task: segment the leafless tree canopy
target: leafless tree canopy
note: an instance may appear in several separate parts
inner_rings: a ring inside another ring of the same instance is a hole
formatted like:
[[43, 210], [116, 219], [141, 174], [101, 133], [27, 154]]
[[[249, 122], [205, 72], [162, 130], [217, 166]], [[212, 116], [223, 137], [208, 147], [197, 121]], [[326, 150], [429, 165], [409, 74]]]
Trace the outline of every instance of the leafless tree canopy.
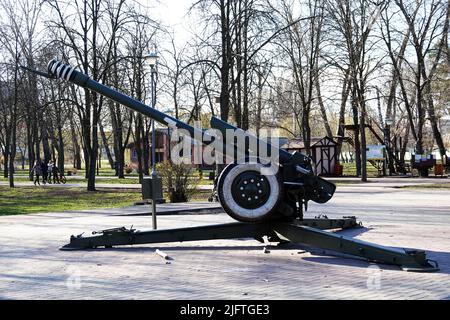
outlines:
[[[61, 171], [66, 167], [85, 168], [89, 190], [95, 190], [96, 170], [103, 154], [120, 179], [124, 177], [126, 147], [133, 142], [136, 148], [140, 175], [148, 174], [151, 137], [150, 120], [96, 94], [67, 83], [53, 82], [22, 71], [19, 64], [43, 70], [53, 56], [67, 61], [94, 79], [150, 104], [149, 69], [144, 56], [155, 50], [159, 56], [157, 91], [159, 109], [187, 122], [201, 121], [206, 128], [208, 118], [215, 115], [259, 136], [263, 129], [278, 129], [279, 136], [302, 138], [308, 153], [312, 137], [326, 135], [338, 142], [338, 151], [344, 155], [351, 149], [355, 157], [358, 175], [366, 178], [366, 147], [371, 144], [386, 144], [392, 171], [403, 171], [406, 152], [420, 154], [436, 151], [443, 157], [450, 144], [448, 126], [444, 120], [450, 116], [449, 72], [450, 68], [449, 25], [449, 0], [276, 0], [193, 0], [183, 18], [190, 25], [189, 36], [180, 36], [176, 28], [154, 14], [152, 8], [162, 5], [156, 1], [148, 8], [131, 0], [0, 0], [0, 156], [3, 173], [14, 187], [14, 166], [31, 167], [38, 160], [56, 162]], [[393, 119], [393, 124], [386, 129], [386, 119]]]

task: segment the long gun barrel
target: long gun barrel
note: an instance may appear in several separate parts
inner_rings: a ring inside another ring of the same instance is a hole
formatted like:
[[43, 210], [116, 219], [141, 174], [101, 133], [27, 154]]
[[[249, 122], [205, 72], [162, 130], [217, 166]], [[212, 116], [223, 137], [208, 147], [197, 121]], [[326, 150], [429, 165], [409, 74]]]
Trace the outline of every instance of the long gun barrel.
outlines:
[[[49, 62], [48, 67], [48, 72], [52, 77], [60, 78], [96, 92], [151, 118], [160, 123], [169, 127], [187, 130], [192, 137], [202, 137], [207, 133], [203, 130], [199, 129], [177, 119], [141, 102], [102, 84], [90, 78], [89, 76], [78, 71], [71, 66], [54, 59]], [[226, 130], [230, 130], [235, 131], [239, 129], [215, 117], [211, 117], [211, 127], [220, 130], [224, 135]], [[293, 156], [284, 149], [278, 149], [280, 162], [286, 162]], [[268, 149], [271, 150], [275, 148], [269, 143], [267, 143]]]
[[147, 116], [164, 125], [171, 127], [175, 127], [186, 130], [193, 136], [198, 129], [183, 122], [141, 102], [100, 83], [92, 79], [87, 75], [76, 70], [71, 66], [54, 59], [49, 62], [48, 67], [48, 73], [52, 76], [63, 79], [85, 88], [89, 89], [109, 98], [142, 114]]

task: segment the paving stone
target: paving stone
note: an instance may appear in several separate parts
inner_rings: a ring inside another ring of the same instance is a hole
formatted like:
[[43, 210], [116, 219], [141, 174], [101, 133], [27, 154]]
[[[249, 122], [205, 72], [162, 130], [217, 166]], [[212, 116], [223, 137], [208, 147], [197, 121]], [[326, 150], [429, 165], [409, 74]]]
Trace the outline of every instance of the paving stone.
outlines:
[[[328, 204], [320, 205], [311, 203], [307, 216], [312, 217], [324, 212], [330, 218], [356, 214], [366, 228], [361, 230], [347, 230], [340, 233], [364, 240], [390, 246], [426, 249], [429, 258], [439, 262], [441, 270], [435, 273], [413, 273], [402, 271], [395, 266], [379, 265], [379, 288], [368, 287], [367, 280], [373, 270], [367, 268], [374, 265], [365, 261], [321, 254], [319, 249], [297, 254], [306, 247], [299, 245], [285, 249], [269, 246], [270, 254], [262, 253], [265, 245], [251, 239], [205, 241], [144, 245], [82, 251], [61, 251], [57, 249], [68, 241], [70, 235], [95, 230], [131, 225], [140, 230], [151, 229], [151, 218], [147, 216], [134, 216], [135, 208], [55, 213], [0, 217], [0, 299], [236, 299], [240, 300], [255, 299], [450, 299], [450, 191], [430, 190], [395, 189], [386, 185], [367, 188], [362, 186], [340, 187], [335, 196]], [[222, 223], [234, 221], [222, 213], [207, 215], [165, 215], [158, 218], [158, 226], [162, 229]], [[158, 248], [173, 258], [170, 265], [154, 253]]]

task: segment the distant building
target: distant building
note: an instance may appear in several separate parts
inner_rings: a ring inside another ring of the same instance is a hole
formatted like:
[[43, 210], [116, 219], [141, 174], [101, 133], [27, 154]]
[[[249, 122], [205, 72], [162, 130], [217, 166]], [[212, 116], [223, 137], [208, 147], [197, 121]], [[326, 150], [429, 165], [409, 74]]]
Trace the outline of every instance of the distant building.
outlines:
[[[155, 153], [156, 163], [162, 162], [168, 160], [170, 157], [170, 150], [169, 145], [170, 141], [168, 133], [168, 129], [158, 128], [156, 130], [156, 144]], [[136, 146], [136, 142], [131, 142], [126, 146], [125, 155], [126, 162], [131, 165], [134, 169], [138, 169], [138, 155]], [[150, 151], [149, 159], [149, 163], [152, 163], [152, 155]], [[150, 146], [151, 148], [151, 141]]]
[[[311, 150], [316, 172], [319, 175], [326, 176], [335, 175], [336, 155], [336, 149], [337, 143], [332, 139], [328, 137], [324, 137], [320, 138], [311, 138]], [[156, 131], [156, 146], [155, 153], [156, 163], [170, 160], [170, 143], [169, 130], [165, 128], [158, 128]], [[273, 138], [278, 140], [278, 146], [292, 153], [295, 151], [305, 153], [305, 149], [303, 141], [300, 139], [289, 139], [285, 137]], [[126, 162], [136, 170], [138, 167], [138, 156], [135, 142], [132, 142], [127, 145], [125, 155]], [[194, 163], [194, 147], [200, 142], [193, 141], [191, 152], [191, 163]], [[196, 164], [203, 169], [211, 169], [215, 166], [202, 163], [203, 164]], [[149, 163], [152, 163], [151, 158], [151, 153], [150, 151], [149, 159]], [[202, 145], [201, 151], [203, 152], [206, 145]]]
[[[165, 128], [157, 128], [156, 131], [155, 162], [158, 163], [170, 160], [171, 156], [170, 149], [170, 142], [169, 129]], [[126, 146], [125, 157], [126, 161], [135, 169], [139, 168], [138, 167], [138, 156], [135, 142], [131, 142]], [[191, 163], [194, 163], [194, 146], [198, 145], [198, 141], [193, 141], [191, 152]], [[203, 169], [211, 169], [214, 167], [203, 163], [201, 164], [196, 164]], [[150, 150], [149, 159], [149, 163], [152, 164], [152, 159], [151, 148]], [[205, 146], [203, 145], [201, 148], [202, 153]], [[151, 147], [151, 141], [150, 143], [150, 149]]]
[[[170, 143], [169, 130], [165, 128], [156, 128], [156, 146], [155, 153], [156, 163], [170, 160], [171, 155], [170, 152]], [[132, 166], [134, 169], [138, 169], [138, 158], [136, 146], [136, 142], [131, 142], [126, 146], [125, 155], [125, 162]], [[288, 142], [289, 139], [284, 137], [272, 137], [268, 140], [274, 145], [280, 147], [284, 144]], [[212, 169], [216, 166], [204, 162], [204, 160], [199, 153], [199, 160], [201, 157], [201, 164], [196, 164], [199, 168], [206, 169]], [[191, 163], [195, 163], [194, 155], [196, 145], [197, 147], [202, 143], [193, 140], [191, 152]], [[196, 149], [199, 150], [203, 153], [205, 150], [206, 145], [202, 144], [201, 147]], [[152, 163], [151, 158], [152, 156], [150, 151], [149, 159], [149, 163]], [[223, 160], [226, 161], [232, 161], [231, 157]], [[151, 141], [150, 146], [151, 148]]]
[[[326, 176], [331, 176], [336, 174], [337, 154], [337, 143], [331, 138], [326, 136], [324, 137], [315, 137], [311, 138], [310, 146], [311, 152], [311, 158], [313, 159], [315, 167], [315, 171], [317, 175]], [[305, 145], [303, 139], [295, 138], [290, 140], [280, 147], [292, 153], [296, 151], [303, 153], [306, 153]]]

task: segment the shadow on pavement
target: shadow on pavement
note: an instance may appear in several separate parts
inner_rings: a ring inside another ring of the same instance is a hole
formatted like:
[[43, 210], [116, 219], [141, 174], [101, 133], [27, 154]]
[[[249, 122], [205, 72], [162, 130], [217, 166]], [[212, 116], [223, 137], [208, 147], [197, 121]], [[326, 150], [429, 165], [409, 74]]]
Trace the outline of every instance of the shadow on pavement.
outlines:
[[358, 228], [354, 228], [342, 230], [337, 231], [336, 233], [342, 235], [349, 237], [355, 237], [359, 235], [369, 231], [373, 229], [374, 228], [368, 227], [360, 227]]
[[116, 252], [147, 252], [149, 251], [154, 252], [158, 249], [165, 251], [216, 251], [220, 250], [235, 251], [243, 250], [252, 251], [262, 251], [264, 247], [270, 247], [262, 244], [259, 246], [225, 246], [221, 245], [217, 246], [195, 246], [197, 245], [189, 246], [171, 246], [157, 245], [141, 247], [120, 247], [108, 248], [86, 249], [82, 251], [89, 252], [97, 252], [101, 251]]
[[[394, 265], [385, 264], [368, 262], [368, 261], [362, 258], [357, 257], [343, 254], [331, 251], [326, 251], [315, 248], [304, 248], [315, 256], [311, 257], [304, 257], [303, 260], [319, 263], [333, 265], [353, 266], [354, 267], [366, 268], [371, 265], [375, 264], [383, 270], [396, 270], [405, 272], [398, 267]], [[437, 261], [439, 265], [439, 271], [433, 272], [432, 273], [446, 274], [450, 274], [450, 267], [449, 263], [450, 259], [450, 253], [446, 252], [427, 251], [426, 249], [427, 258], [431, 260]]]

